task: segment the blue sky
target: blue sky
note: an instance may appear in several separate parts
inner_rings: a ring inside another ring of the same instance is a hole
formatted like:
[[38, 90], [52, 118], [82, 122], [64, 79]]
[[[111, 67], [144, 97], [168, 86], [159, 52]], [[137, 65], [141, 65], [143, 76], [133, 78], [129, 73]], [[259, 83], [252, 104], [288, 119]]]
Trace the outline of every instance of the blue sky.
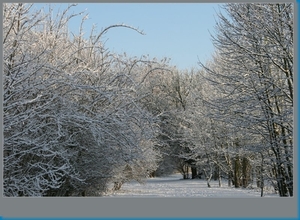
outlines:
[[[160, 59], [164, 57], [171, 58], [170, 65], [175, 65], [180, 69], [189, 69], [193, 67], [198, 67], [198, 58], [205, 63], [211, 56], [214, 50], [209, 32], [214, 33], [214, 26], [217, 18], [217, 14], [220, 10], [220, 4], [206, 3], [79, 3], [77, 6], [72, 8], [71, 12], [77, 12], [84, 11], [89, 14], [89, 18], [85, 24], [85, 32], [89, 33], [93, 24], [96, 25], [98, 31], [110, 25], [123, 23], [143, 30], [146, 35], [141, 35], [132, 30], [124, 28], [117, 28], [111, 29], [103, 36], [102, 40], [106, 42], [106, 46], [112, 51], [118, 53], [125, 53], [130, 56], [139, 56], [149, 54], [150, 57], [156, 57]], [[70, 30], [75, 33], [79, 31], [80, 19], [79, 17], [70, 22]], [[64, 8], [66, 4], [54, 4]]]

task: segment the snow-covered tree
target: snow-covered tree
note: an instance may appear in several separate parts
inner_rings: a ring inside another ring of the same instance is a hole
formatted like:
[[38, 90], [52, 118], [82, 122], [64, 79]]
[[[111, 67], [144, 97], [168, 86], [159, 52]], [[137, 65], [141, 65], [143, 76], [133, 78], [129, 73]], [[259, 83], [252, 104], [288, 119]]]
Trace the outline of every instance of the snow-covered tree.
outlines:
[[228, 123], [246, 131], [250, 137], [255, 137], [256, 142], [247, 144], [250, 151], [267, 154], [275, 174], [280, 196], [293, 196], [293, 80], [293, 4], [289, 3], [279, 4], [251, 4], [225, 4], [224, 8], [228, 16], [220, 14], [220, 20], [216, 26], [216, 36], [212, 39], [218, 51], [214, 61], [214, 67], [209, 67], [202, 65], [213, 78], [215, 85], [223, 89], [224, 98], [214, 101], [219, 103], [219, 112]]
[[[139, 83], [137, 75], [133, 75], [127, 67], [134, 65], [135, 61], [126, 59], [112, 53], [101, 43], [101, 38], [110, 28], [121, 27], [129, 28], [141, 33], [138, 29], [123, 24], [109, 26], [98, 34], [92, 31], [88, 40], [83, 37], [84, 16], [79, 35], [72, 35], [68, 31], [68, 20], [75, 16], [69, 13], [70, 6], [55, 16], [43, 10], [35, 11], [33, 4], [4, 4], [3, 46], [4, 52], [4, 100], [3, 104], [4, 118], [4, 196], [58, 196], [99, 195], [106, 190], [109, 183], [115, 180], [124, 172], [123, 168], [129, 166], [133, 171], [128, 180], [146, 177], [149, 173], [155, 171], [158, 155], [154, 148], [155, 139], [153, 135], [155, 131], [153, 116], [147, 112], [139, 102]], [[139, 78], [143, 77], [141, 72]]]

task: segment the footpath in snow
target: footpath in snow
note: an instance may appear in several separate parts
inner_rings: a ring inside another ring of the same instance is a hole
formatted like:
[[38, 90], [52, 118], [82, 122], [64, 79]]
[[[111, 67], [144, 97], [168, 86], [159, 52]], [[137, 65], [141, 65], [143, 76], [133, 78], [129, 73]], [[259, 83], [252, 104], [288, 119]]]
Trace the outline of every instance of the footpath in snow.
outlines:
[[[208, 188], [205, 180], [201, 179], [195, 179], [183, 180], [181, 174], [175, 174], [167, 177], [151, 178], [146, 180], [145, 184], [141, 184], [135, 181], [128, 183], [123, 184], [122, 188], [118, 191], [113, 192], [109, 192], [103, 197], [184, 197], [188, 197], [229, 198], [241, 198], [256, 197], [260, 197], [260, 190], [256, 188], [257, 189], [248, 189], [229, 187], [227, 185], [227, 181], [223, 181], [223, 186], [219, 188], [218, 181], [211, 181], [211, 188]], [[273, 192], [269, 190], [265, 193], [264, 197], [280, 197]]]

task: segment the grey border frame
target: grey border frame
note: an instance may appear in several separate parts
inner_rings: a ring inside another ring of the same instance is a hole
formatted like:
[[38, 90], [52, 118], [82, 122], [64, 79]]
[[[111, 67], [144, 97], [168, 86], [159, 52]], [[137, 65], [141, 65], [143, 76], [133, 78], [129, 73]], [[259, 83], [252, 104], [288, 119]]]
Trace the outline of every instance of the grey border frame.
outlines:
[[[205, 218], [209, 217], [218, 218], [259, 218], [298, 218], [298, 161], [298, 139], [297, 135], [298, 127], [298, 77], [295, 73], [295, 93], [296, 95], [294, 111], [294, 144], [294, 166], [295, 196], [292, 198], [223, 198], [158, 198], [7, 198], [3, 197], [3, 189], [1, 180], [0, 213], [0, 217], [18, 217], [22, 218], [33, 217], [49, 217], [53, 218], [60, 217], [74, 217], [78, 218], [82, 217], [118, 217], [125, 218], [134, 217], [185, 218], [189, 217], [200, 218]], [[89, 2], [65, 0], [63, 3], [132, 3], [223, 3], [230, 2], [243, 3], [243, 1], [223, 1], [225, 0], [215, 1], [192, 0], [186, 1], [169, 1], [165, 0], [161, 1], [156, 0], [152, 1], [131, 0], [125, 2], [116, 0], [110, 1], [89, 1]], [[297, 22], [295, 22], [294, 36], [295, 48], [295, 72], [298, 73], [298, 67], [297, 63], [298, 59], [298, 29]], [[3, 77], [1, 77], [0, 121], [3, 126]], [[3, 127], [0, 127], [1, 152], [0, 150], [1, 166], [0, 175], [2, 180], [3, 173], [2, 168], [3, 160], [2, 156], [3, 138]], [[287, 1], [295, 4], [295, 16], [294, 21], [298, 21], [298, 12], [299, 4], [295, 1]], [[288, 2], [283, 0], [277, 1], [264, 0], [264, 1], [253, 0], [248, 2], [258, 3], [265, 2]], [[42, 0], [33, 2], [48, 3], [49, 1]], [[52, 0], [51, 3], [62, 3], [61, 1], [56, 0]], [[3, 5], [1, 4], [0, 9], [3, 16]], [[22, 1], [5, 1], [8, 2], [24, 2]], [[2, 43], [3, 34], [1, 34], [0, 38]]]

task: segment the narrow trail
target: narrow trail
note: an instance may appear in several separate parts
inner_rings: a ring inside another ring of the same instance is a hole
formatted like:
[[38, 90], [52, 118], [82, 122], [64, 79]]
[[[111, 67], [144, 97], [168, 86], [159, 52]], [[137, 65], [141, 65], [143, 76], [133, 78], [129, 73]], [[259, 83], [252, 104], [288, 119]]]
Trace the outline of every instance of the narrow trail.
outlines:
[[[211, 181], [211, 188], [208, 188], [205, 180], [198, 179], [188, 180], [183, 180], [181, 174], [175, 174], [170, 176], [166, 177], [153, 178], [147, 179], [145, 184], [141, 184], [135, 181], [129, 183], [125, 183], [119, 191], [113, 192], [109, 192], [103, 197], [178, 197], [184, 198], [188, 197], [209, 198], [241, 198], [260, 197], [260, 189], [248, 189], [229, 187], [227, 185], [227, 181], [223, 181], [223, 187], [219, 187], [218, 181]], [[265, 197], [280, 197], [270, 190], [265, 193]]]

